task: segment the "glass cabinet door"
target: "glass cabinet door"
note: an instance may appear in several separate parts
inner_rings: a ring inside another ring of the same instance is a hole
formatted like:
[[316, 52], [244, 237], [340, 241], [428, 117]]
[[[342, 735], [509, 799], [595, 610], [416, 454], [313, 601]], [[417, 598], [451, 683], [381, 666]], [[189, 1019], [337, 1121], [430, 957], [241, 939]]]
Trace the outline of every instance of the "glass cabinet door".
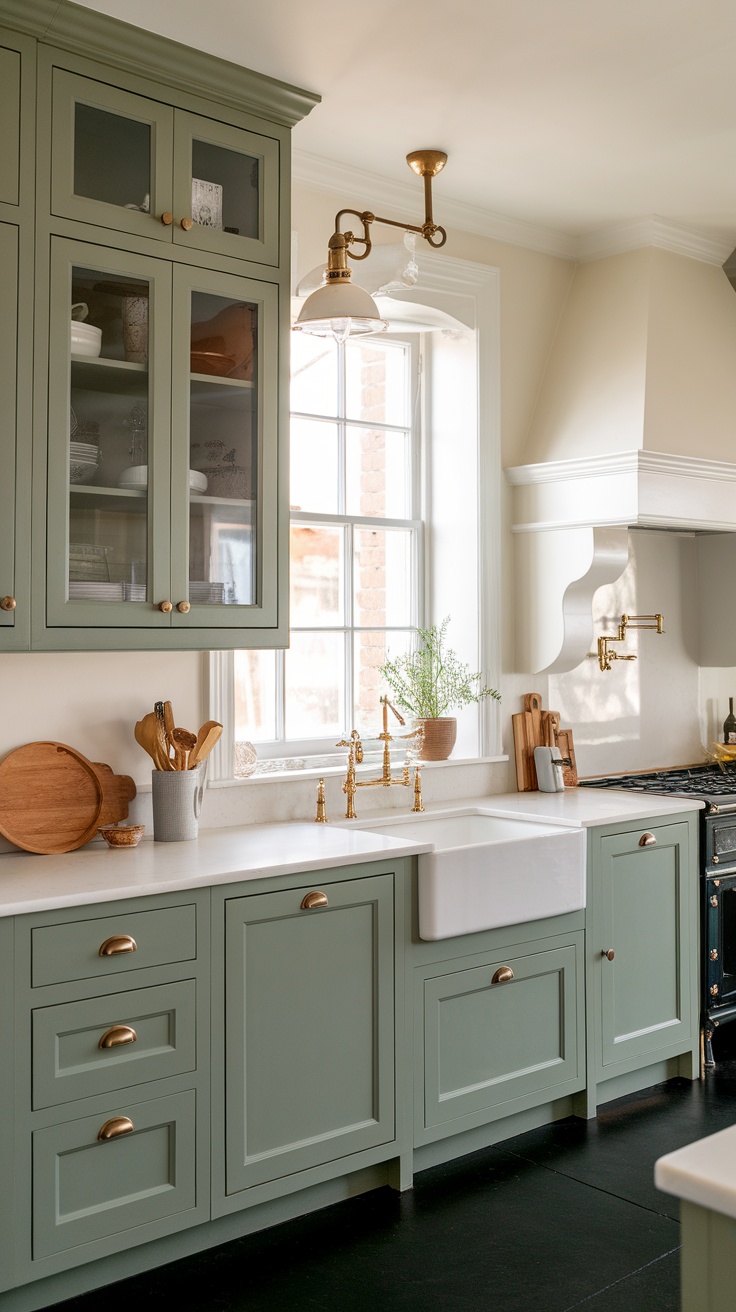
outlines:
[[277, 290], [274, 286], [218, 273], [177, 268], [174, 275], [174, 378], [186, 377], [188, 387], [174, 389], [172, 472], [172, 569], [175, 624], [229, 627], [273, 625], [276, 621], [275, 563], [277, 547], [276, 375], [278, 355], [276, 331]]
[[171, 606], [158, 607], [169, 598], [169, 539], [170, 337], [171, 274], [167, 263], [56, 238], [52, 250], [49, 384], [48, 509], [48, 624], [169, 627]]
[[173, 108], [85, 77], [55, 67], [53, 71], [52, 134], [52, 210], [56, 214], [110, 228], [171, 242], [172, 222]]
[[279, 259], [278, 179], [279, 169], [279, 140], [178, 110], [175, 116], [175, 219], [173, 227], [174, 243], [276, 266]]
[[[0, 391], [3, 401], [0, 417], [0, 649], [17, 646], [22, 630], [27, 634], [29, 622], [28, 613], [28, 578], [20, 578], [21, 559], [16, 557], [16, 481], [18, 455], [18, 404], [16, 371], [19, 298], [18, 293], [18, 228], [3, 222], [0, 226], [0, 340], [4, 344], [0, 356]], [[18, 514], [22, 506], [19, 487]]]

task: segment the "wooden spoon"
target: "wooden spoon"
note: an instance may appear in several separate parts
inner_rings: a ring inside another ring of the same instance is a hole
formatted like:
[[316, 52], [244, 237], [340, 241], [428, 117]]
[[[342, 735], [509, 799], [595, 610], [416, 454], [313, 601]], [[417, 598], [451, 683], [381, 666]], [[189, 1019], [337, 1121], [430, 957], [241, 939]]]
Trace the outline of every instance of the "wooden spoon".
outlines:
[[221, 736], [223, 729], [222, 724], [214, 721], [207, 721], [201, 726], [197, 735], [195, 744], [189, 755], [188, 768], [192, 769], [208, 756]]
[[173, 744], [175, 755], [175, 767], [178, 769], [186, 769], [189, 752], [193, 749], [196, 744], [196, 735], [186, 729], [175, 727], [172, 731], [170, 736]]
[[134, 732], [136, 740], [139, 744], [149, 755], [158, 769], [158, 747], [155, 720], [155, 716], [149, 712], [142, 720], [136, 722]]

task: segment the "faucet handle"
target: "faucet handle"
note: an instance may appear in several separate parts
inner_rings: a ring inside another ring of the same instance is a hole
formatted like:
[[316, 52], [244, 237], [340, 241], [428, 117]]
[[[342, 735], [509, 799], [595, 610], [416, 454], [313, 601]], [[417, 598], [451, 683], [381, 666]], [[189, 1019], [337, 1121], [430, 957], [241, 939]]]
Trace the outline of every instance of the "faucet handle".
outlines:
[[335, 746], [345, 746], [349, 748], [354, 760], [356, 764], [361, 764], [363, 760], [364, 752], [362, 743], [359, 732], [353, 728], [349, 739], [342, 739], [337, 742]]

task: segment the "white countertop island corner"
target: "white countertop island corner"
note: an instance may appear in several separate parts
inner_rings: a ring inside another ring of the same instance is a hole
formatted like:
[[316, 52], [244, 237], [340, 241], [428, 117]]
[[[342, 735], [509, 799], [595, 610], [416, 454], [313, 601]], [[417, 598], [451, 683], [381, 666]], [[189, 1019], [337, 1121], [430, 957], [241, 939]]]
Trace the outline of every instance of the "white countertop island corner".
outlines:
[[736, 1124], [666, 1155], [655, 1162], [655, 1184], [662, 1191], [736, 1220]]

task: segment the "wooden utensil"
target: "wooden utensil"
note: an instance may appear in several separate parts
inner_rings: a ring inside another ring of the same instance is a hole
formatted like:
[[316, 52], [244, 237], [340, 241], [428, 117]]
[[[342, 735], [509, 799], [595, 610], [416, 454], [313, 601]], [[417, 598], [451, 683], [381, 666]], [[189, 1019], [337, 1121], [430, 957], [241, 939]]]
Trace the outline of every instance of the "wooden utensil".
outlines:
[[140, 721], [136, 722], [134, 732], [136, 740], [150, 756], [156, 769], [173, 769], [173, 765], [169, 759], [168, 754], [162, 751], [160, 744], [159, 735], [155, 713], [150, 712]]
[[174, 747], [175, 755], [175, 767], [178, 769], [186, 769], [187, 765], [189, 752], [193, 749], [196, 744], [196, 735], [183, 728], [175, 727], [172, 732], [171, 736]]
[[[76, 850], [95, 836], [102, 813], [119, 815], [120, 805], [115, 805], [115, 796], [134, 795], [135, 786], [123, 776], [118, 777], [122, 782], [113, 788], [105, 766], [95, 766], [76, 750], [64, 744], [53, 741], [42, 741], [24, 745], [9, 753], [0, 764], [0, 833], [16, 846], [34, 853], [53, 854]], [[105, 788], [109, 788], [108, 802], [103, 801]], [[100, 772], [105, 776], [106, 783], [101, 782]]]
[[566, 787], [576, 787], [578, 783], [578, 776], [574, 751], [572, 730], [567, 729], [558, 731], [558, 744], [562, 758], [568, 758], [571, 764], [563, 767], [563, 781]]
[[207, 721], [201, 726], [196, 738], [195, 744], [189, 755], [188, 764], [188, 769], [192, 769], [209, 755], [221, 736], [223, 727], [220, 723], [213, 721]]
[[163, 701], [157, 701], [154, 706], [155, 722], [155, 729], [161, 763], [158, 768], [174, 770], [175, 766], [170, 757], [170, 746], [166, 728], [166, 718]]
[[558, 738], [560, 726], [560, 716], [558, 712], [550, 711], [542, 712], [542, 729], [543, 745], [553, 747], [558, 745]]
[[523, 702], [524, 711], [530, 714], [531, 718], [531, 734], [533, 747], [545, 745], [543, 736], [542, 723], [542, 698], [540, 694], [532, 693], [524, 695]]

